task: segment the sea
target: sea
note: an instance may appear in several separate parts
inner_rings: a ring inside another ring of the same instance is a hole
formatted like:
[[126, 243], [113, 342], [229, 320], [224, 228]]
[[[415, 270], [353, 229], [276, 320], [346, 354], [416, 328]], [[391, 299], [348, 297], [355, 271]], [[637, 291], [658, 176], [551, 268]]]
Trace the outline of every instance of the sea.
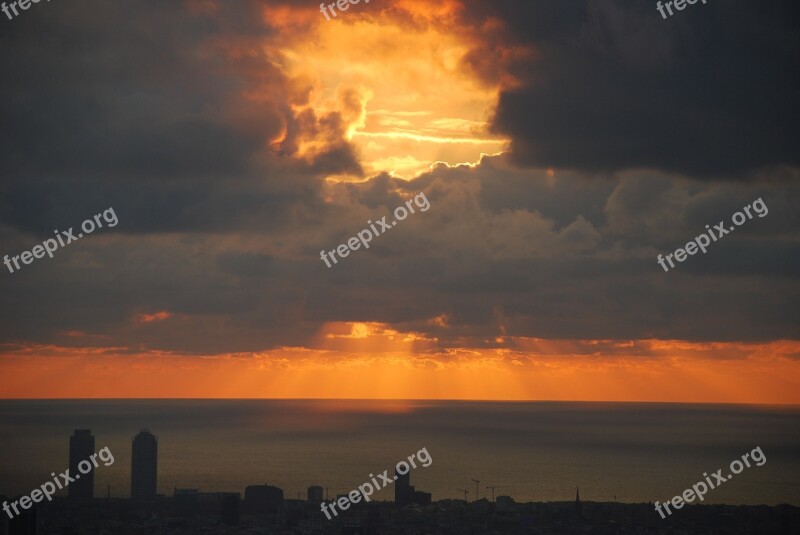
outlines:
[[[706, 493], [705, 503], [800, 505], [800, 407], [648, 403], [519, 402], [392, 400], [4, 400], [0, 401], [0, 495], [27, 494], [69, 467], [69, 437], [75, 429], [91, 429], [97, 450], [108, 447], [115, 459], [108, 468], [101, 463], [95, 472], [95, 497], [125, 498], [130, 494], [131, 446], [133, 435], [146, 428], [158, 437], [158, 493], [171, 497], [176, 489], [197, 489], [202, 492], [240, 492], [248, 485], [268, 484], [282, 488], [286, 499], [305, 498], [309, 486], [321, 485], [329, 499], [358, 487], [386, 469], [393, 476], [395, 464], [424, 448], [433, 462], [410, 470], [411, 483], [418, 490], [432, 493], [433, 500], [483, 498], [506, 495], [519, 502], [575, 501], [578, 492], [582, 501], [639, 503], [668, 500], [720, 469], [727, 481]], [[732, 475], [730, 463], [759, 447], [766, 461]], [[373, 500], [391, 501], [395, 494], [391, 485], [373, 495]]]

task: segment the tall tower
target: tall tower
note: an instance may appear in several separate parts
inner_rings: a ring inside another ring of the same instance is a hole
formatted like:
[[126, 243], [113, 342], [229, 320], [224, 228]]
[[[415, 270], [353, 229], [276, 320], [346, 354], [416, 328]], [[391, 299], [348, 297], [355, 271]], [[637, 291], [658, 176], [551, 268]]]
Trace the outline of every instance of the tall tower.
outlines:
[[133, 438], [132, 443], [131, 484], [131, 498], [135, 500], [143, 500], [154, 499], [157, 494], [157, 456], [158, 438], [145, 428]]
[[[94, 487], [94, 471], [91, 462], [91, 457], [95, 452], [95, 438], [89, 429], [76, 429], [73, 436], [70, 437], [69, 460], [69, 476], [75, 479], [67, 488], [69, 498], [80, 499], [92, 499]], [[79, 471], [79, 464], [83, 461], [87, 461], [92, 468], [88, 473], [83, 473]]]
[[401, 474], [395, 470], [395, 505], [402, 506], [409, 505], [413, 500], [414, 489], [410, 484], [410, 473], [406, 471], [406, 474]]
[[307, 501], [314, 504], [319, 503], [323, 501], [323, 488], [320, 486], [309, 486], [307, 490]]

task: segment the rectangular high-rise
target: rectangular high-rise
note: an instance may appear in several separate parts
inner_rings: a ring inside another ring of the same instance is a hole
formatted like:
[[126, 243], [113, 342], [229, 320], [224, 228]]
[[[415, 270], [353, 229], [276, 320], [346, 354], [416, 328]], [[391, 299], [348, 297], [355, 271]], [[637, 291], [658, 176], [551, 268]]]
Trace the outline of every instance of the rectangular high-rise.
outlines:
[[307, 492], [307, 501], [310, 503], [321, 503], [323, 500], [323, 488], [320, 486], [313, 485], [308, 487]]
[[401, 474], [395, 469], [395, 504], [399, 506], [405, 506], [411, 504], [413, 500], [414, 487], [410, 485], [410, 473]]
[[78, 499], [92, 499], [94, 487], [94, 469], [83, 475], [79, 470], [78, 466], [81, 461], [90, 461], [91, 457], [95, 452], [95, 438], [89, 429], [76, 429], [73, 436], [70, 437], [69, 460], [69, 476], [75, 479], [67, 488], [69, 498]]
[[149, 430], [145, 429], [133, 438], [132, 443], [131, 484], [131, 498], [137, 500], [155, 499], [157, 495], [157, 461], [158, 439]]

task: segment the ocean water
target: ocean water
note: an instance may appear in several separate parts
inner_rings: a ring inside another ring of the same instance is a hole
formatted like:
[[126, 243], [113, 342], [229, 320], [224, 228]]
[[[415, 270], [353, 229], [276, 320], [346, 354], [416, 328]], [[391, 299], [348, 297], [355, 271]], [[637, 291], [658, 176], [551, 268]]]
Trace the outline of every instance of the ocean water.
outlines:
[[[112, 497], [128, 497], [130, 488], [131, 438], [142, 428], [149, 428], [159, 439], [158, 492], [171, 496], [175, 488], [243, 492], [246, 485], [268, 483], [282, 488], [286, 498], [304, 497], [308, 485], [325, 486], [331, 497], [348, 491], [387, 469], [393, 474], [395, 463], [426, 447], [433, 464], [411, 470], [411, 484], [433, 494], [433, 500], [464, 497], [458, 489], [469, 489], [469, 500], [475, 499], [475, 479], [479, 479], [479, 497], [491, 496], [489, 485], [497, 486], [496, 495], [509, 495], [518, 501], [573, 501], [578, 486], [582, 500], [630, 502], [666, 501], [718, 469], [727, 477], [730, 462], [759, 446], [767, 458], [765, 465], [749, 467], [706, 495], [706, 503], [800, 505], [800, 407], [613, 403], [404, 401], [237, 400], [0, 400], [0, 494], [26, 494], [68, 467], [68, 440], [74, 428], [90, 428], [95, 436], [97, 451], [107, 445], [114, 455], [115, 464], [95, 470], [95, 496], [106, 496], [109, 484]], [[393, 500], [392, 486], [372, 496], [378, 500]]]

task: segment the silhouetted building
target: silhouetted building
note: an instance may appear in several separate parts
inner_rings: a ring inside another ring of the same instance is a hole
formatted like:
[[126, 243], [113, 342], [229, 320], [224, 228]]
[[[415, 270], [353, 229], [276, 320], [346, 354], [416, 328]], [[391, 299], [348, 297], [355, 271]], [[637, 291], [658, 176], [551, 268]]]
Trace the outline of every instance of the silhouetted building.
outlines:
[[320, 486], [310, 486], [307, 490], [307, 501], [310, 503], [316, 503], [318, 504], [324, 501], [323, 496], [323, 488]]
[[131, 484], [131, 498], [137, 500], [155, 499], [157, 494], [157, 460], [158, 438], [145, 428], [132, 439]]
[[413, 503], [423, 506], [431, 504], [432, 494], [421, 491], [413, 491]]
[[[77, 499], [92, 499], [94, 487], [94, 466], [89, 458], [95, 453], [95, 438], [88, 429], [76, 429], [73, 436], [70, 437], [69, 462], [69, 475], [75, 479], [71, 482], [67, 488], [69, 497]], [[79, 471], [79, 464], [83, 461], [88, 462], [92, 469], [84, 474]]]
[[[195, 504], [199, 514], [185, 515], [176, 514], [174, 499], [157, 500], [147, 504], [147, 511], [143, 511], [141, 502], [129, 500], [96, 500], [76, 505], [68, 500], [58, 500], [38, 505], [38, 533], [76, 535], [85, 533], [112, 534], [200, 534], [235, 533], [267, 534], [288, 533], [308, 535], [377, 534], [503, 535], [594, 534], [678, 535], [683, 534], [800, 535], [800, 508], [788, 505], [772, 507], [711, 504], [688, 504], [677, 514], [661, 519], [651, 503], [632, 504], [593, 502], [581, 503], [583, 515], [574, 515], [574, 501], [517, 504], [508, 496], [497, 496], [495, 508], [485, 499], [465, 505], [463, 499], [440, 500], [430, 505], [400, 508], [377, 500], [366, 507], [352, 508], [329, 521], [320, 511], [317, 503], [312, 506], [299, 500], [284, 500], [277, 514], [240, 517], [240, 528], [222, 525], [220, 516], [222, 501], [230, 493], [187, 491], [177, 490], [175, 500], [186, 498], [188, 504]], [[0, 511], [0, 527], [7, 516]]]
[[13, 519], [8, 519], [6, 514], [3, 512], [3, 517], [7, 520], [5, 533], [9, 535], [38, 535], [38, 515], [36, 509], [27, 509], [29, 510], [20, 509], [20, 514], [15, 516]]
[[199, 511], [199, 501], [200, 493], [198, 489], [183, 489], [175, 488], [173, 495], [177, 512], [182, 516], [195, 516]]
[[410, 484], [410, 471], [405, 474], [401, 474], [395, 470], [396, 479], [395, 484], [395, 505], [402, 506], [409, 505], [413, 500], [413, 495], [414, 489]]
[[379, 535], [379, 532], [375, 528], [368, 526], [344, 526], [339, 533], [342, 535]]
[[246, 513], [251, 514], [272, 514], [277, 513], [283, 501], [283, 493], [282, 489], [264, 484], [265, 485], [252, 485], [245, 488], [244, 507]]
[[222, 523], [227, 525], [234, 526], [239, 525], [240, 500], [240, 496], [238, 493], [224, 494], [220, 500], [220, 514]]
[[509, 512], [513, 510], [515, 505], [515, 501], [510, 496], [502, 495], [497, 497], [495, 503], [495, 507], [497, 512]]

